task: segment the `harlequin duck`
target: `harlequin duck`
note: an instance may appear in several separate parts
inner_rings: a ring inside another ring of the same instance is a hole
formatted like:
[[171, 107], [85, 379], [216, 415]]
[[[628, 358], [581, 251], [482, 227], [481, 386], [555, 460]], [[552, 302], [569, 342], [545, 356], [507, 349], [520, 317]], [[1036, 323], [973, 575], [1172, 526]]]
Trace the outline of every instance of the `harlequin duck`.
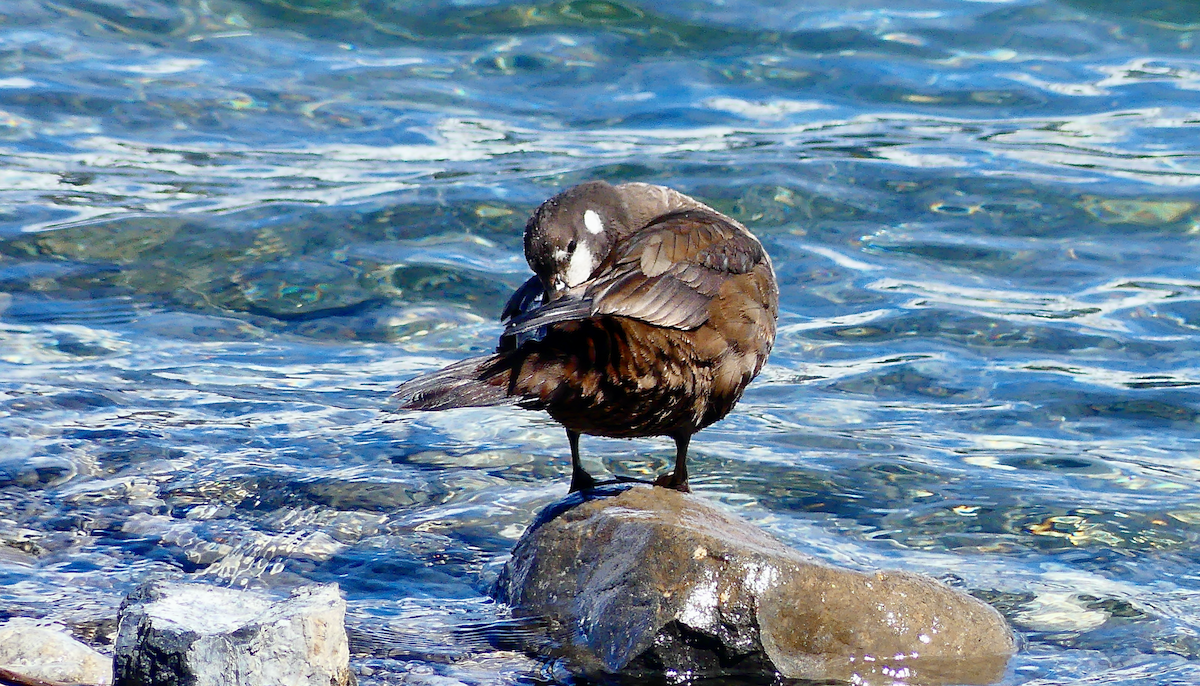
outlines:
[[771, 262], [760, 242], [738, 222], [685, 195], [665, 187], [641, 183], [613, 185], [598, 180], [573, 187], [542, 203], [527, 223], [524, 238], [526, 258], [535, 275], [514, 293], [501, 315], [507, 325], [495, 354], [468, 359], [400, 385], [395, 395], [401, 410], [428, 410], [507, 404], [545, 411], [565, 427], [572, 455], [571, 492], [592, 488], [596, 481], [581, 467], [579, 434], [619, 437], [671, 436], [677, 447], [674, 471], [658, 478], [654, 484], [688, 492], [687, 451], [692, 434], [726, 416], [765, 363], [775, 338], [779, 295]]

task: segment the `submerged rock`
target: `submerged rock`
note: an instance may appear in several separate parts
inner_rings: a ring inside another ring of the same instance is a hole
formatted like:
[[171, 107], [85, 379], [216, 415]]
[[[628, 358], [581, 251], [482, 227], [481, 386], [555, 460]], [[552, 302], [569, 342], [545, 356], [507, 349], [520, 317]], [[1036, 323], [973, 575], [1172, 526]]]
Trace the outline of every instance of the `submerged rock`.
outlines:
[[295, 590], [291, 598], [280, 602], [256, 593], [200, 584], [161, 582], [142, 585], [123, 602], [120, 615], [115, 660], [115, 683], [119, 686], [276, 686], [280, 684], [319, 686], [345, 686], [356, 682], [348, 664], [348, 642], [344, 624], [345, 604], [336, 585], [312, 585]]
[[72, 637], [61, 627], [44, 624], [28, 618], [15, 618], [0, 624], [0, 668], [30, 679], [77, 684], [106, 685], [112, 683], [112, 662], [110, 658], [96, 651]]
[[790, 548], [754, 526], [697, 498], [668, 489], [636, 486], [613, 497], [577, 494], [546, 510], [520, 540], [497, 582], [497, 596], [521, 614], [548, 621], [558, 654], [581, 674], [660, 672], [681, 675], [777, 673], [789, 678], [846, 680], [861, 684], [890, 684], [897, 679], [918, 684], [990, 683], [1002, 677], [1015, 648], [1014, 638], [1000, 614], [985, 603], [924, 576], [897, 571], [866, 573], [831, 567]]

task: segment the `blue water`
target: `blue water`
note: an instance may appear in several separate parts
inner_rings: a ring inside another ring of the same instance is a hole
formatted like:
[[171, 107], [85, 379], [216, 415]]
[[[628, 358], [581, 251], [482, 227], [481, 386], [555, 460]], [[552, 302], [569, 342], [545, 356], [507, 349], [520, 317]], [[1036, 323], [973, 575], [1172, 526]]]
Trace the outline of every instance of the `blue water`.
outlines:
[[[692, 488], [821, 559], [858, 568], [901, 568], [932, 574], [993, 603], [1023, 637], [1005, 684], [1200, 684], [1200, 660], [1200, 5], [1193, 1], [879, 0], [508, 3], [484, 0], [5, 0], [0, 12], [0, 614], [49, 618], [106, 650], [121, 597], [144, 579], [164, 576], [279, 590], [307, 581], [339, 582], [347, 598], [362, 684], [504, 684], [567, 679], [561, 668], [475, 641], [464, 628], [504, 621], [485, 591], [535, 511], [566, 493], [566, 437], [545, 415], [496, 408], [399, 417], [381, 409], [398, 381], [494, 346], [502, 302], [526, 277], [520, 234], [531, 209], [562, 188], [590, 178], [670, 184], [736, 217], [762, 238], [779, 272], [782, 317], [774, 356], [733, 414], [692, 441]], [[583, 439], [592, 473], [653, 474], [669, 466], [670, 441]]]

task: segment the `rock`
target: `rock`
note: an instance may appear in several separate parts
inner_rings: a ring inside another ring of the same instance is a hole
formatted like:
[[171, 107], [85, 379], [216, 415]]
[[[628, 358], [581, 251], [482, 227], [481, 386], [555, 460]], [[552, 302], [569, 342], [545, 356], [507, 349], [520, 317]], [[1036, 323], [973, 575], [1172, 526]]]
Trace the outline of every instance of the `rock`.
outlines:
[[518, 543], [497, 582], [497, 597], [521, 615], [549, 623], [556, 654], [565, 657], [573, 670], [584, 674], [661, 672], [678, 675], [780, 674], [789, 678], [846, 680], [859, 684], [892, 684], [898, 677], [911, 684], [990, 683], [1002, 677], [1016, 644], [1001, 615], [983, 602], [924, 576], [897, 571], [866, 573], [831, 567], [790, 548], [752, 525], [693, 496], [666, 489], [636, 486], [613, 497], [600, 497], [597, 491], [574, 495], [543, 512]]
[[153, 582], [139, 587], [121, 605], [115, 660], [117, 686], [274, 686], [281, 685], [343, 686], [356, 683], [348, 663], [348, 642], [344, 624], [345, 604], [336, 585], [312, 585], [295, 590], [289, 600], [277, 601], [258, 593], [200, 584]]
[[61, 626], [44, 624], [28, 618], [14, 618], [0, 625], [0, 667], [29, 678], [48, 681], [85, 684], [111, 684], [113, 680], [111, 659], [73, 638]]
[[75, 475], [77, 468], [69, 458], [53, 455], [22, 455], [0, 458], [0, 487], [16, 486], [36, 490], [63, 483]]
[[358, 272], [346, 265], [314, 260], [293, 260], [252, 267], [238, 273], [233, 279], [240, 287], [248, 311], [281, 319], [300, 319], [347, 314], [365, 309], [378, 296], [358, 283]]

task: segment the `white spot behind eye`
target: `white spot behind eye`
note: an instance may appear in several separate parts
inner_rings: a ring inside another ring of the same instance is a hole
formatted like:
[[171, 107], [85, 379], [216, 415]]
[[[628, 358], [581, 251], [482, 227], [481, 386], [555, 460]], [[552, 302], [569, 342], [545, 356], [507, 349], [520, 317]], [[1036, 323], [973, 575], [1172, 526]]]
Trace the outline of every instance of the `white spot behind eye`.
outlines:
[[591, 253], [586, 244], [580, 244], [572, 255], [565, 275], [566, 285], [569, 287], [577, 286], [587, 280], [596, 266]]
[[584, 223], [587, 230], [593, 234], [598, 234], [604, 231], [605, 227], [603, 222], [599, 215], [593, 210], [588, 209], [584, 214]]

